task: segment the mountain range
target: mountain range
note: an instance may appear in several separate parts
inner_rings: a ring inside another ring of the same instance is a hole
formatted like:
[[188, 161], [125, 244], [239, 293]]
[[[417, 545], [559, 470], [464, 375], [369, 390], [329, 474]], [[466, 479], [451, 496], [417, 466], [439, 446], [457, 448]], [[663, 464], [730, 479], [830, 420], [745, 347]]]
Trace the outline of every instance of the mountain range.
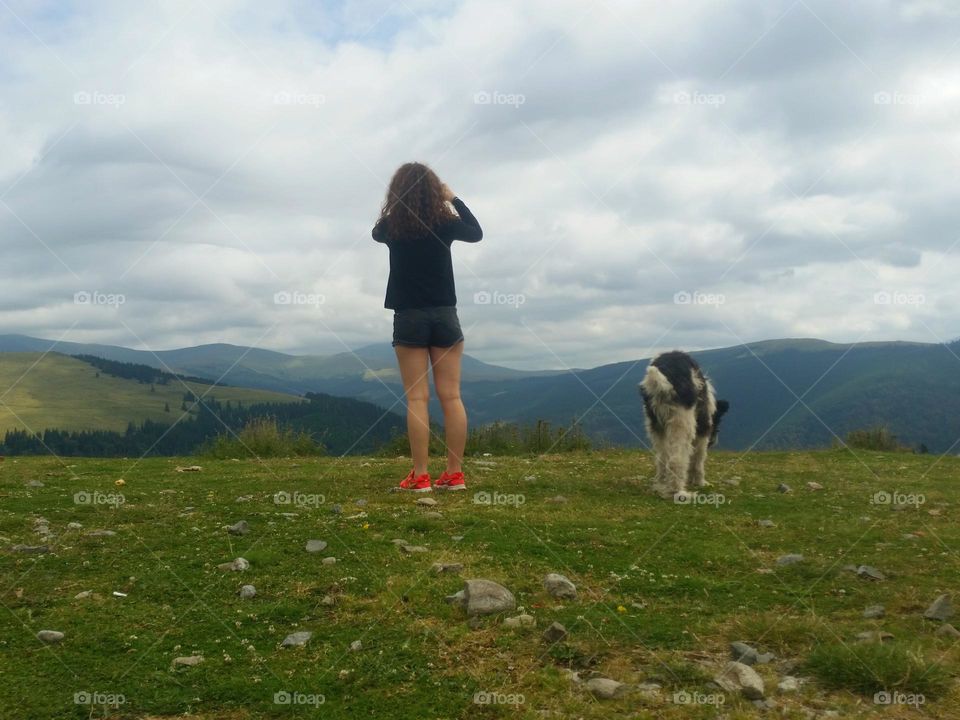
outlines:
[[[890, 342], [838, 344], [812, 339], [783, 339], [693, 353], [731, 407], [721, 433], [721, 447], [732, 450], [823, 447], [857, 429], [885, 425], [907, 446], [925, 445], [932, 452], [956, 451], [960, 432], [960, 341], [949, 344]], [[22, 335], [0, 335], [0, 353], [17, 352], [83, 354], [147, 365], [177, 373], [206, 378], [233, 386], [297, 395], [313, 392], [360, 399], [402, 413], [402, 388], [392, 348], [384, 343], [328, 356], [292, 355], [268, 350], [220, 344], [154, 352], [107, 345], [55, 342]], [[569, 371], [519, 371], [464, 356], [462, 393], [473, 425], [500, 421], [528, 423], [543, 419], [562, 426], [577, 420], [594, 440], [602, 444], [635, 446], [645, 443], [642, 409], [636, 389], [648, 363], [646, 358]], [[439, 407], [432, 407], [433, 417], [440, 419]]]

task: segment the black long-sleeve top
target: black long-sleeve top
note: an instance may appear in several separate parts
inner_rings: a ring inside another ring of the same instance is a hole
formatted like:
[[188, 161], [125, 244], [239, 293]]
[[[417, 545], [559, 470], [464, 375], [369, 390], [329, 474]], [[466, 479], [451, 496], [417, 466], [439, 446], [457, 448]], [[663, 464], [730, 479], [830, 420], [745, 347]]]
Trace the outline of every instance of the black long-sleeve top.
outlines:
[[460, 198], [453, 198], [452, 203], [459, 216], [431, 230], [425, 229], [419, 237], [388, 239], [383, 221], [378, 221], [372, 232], [373, 239], [389, 247], [390, 270], [384, 307], [396, 310], [416, 308], [456, 306], [456, 295], [450, 246], [454, 240], [477, 242], [483, 238], [483, 231], [475, 217]]

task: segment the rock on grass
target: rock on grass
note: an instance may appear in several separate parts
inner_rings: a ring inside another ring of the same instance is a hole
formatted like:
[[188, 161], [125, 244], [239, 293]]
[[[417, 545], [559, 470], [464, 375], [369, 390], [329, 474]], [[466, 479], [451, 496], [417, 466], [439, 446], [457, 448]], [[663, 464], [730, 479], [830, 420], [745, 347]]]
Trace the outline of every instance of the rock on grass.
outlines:
[[457, 605], [465, 609], [469, 616], [486, 615], [515, 610], [516, 606], [516, 600], [512, 593], [501, 585], [493, 581], [485, 579], [470, 579], [465, 582], [464, 588], [457, 593], [446, 598], [447, 602]]
[[544, 578], [543, 585], [546, 590], [553, 598], [558, 599], [575, 600], [577, 597], [577, 590], [574, 584], [567, 578], [563, 575], [555, 573], [550, 573]]
[[727, 692], [739, 693], [748, 699], [753, 700], [763, 699], [765, 690], [763, 680], [756, 671], [747, 665], [739, 662], [731, 662], [726, 665], [721, 673], [714, 678], [714, 682]]
[[305, 548], [308, 553], [315, 553], [323, 551], [327, 547], [327, 543], [325, 541], [317, 539], [312, 539], [307, 541]]
[[308, 631], [300, 631], [288, 635], [282, 642], [281, 647], [292, 647], [305, 646], [312, 636], [312, 632]]
[[628, 685], [608, 678], [598, 677], [590, 679], [586, 683], [587, 688], [597, 699], [613, 699], [621, 696], [626, 693], [628, 689]]
[[930, 605], [924, 613], [924, 618], [942, 622], [947, 620], [953, 616], [954, 612], [952, 605], [952, 598], [950, 594], [942, 594]]

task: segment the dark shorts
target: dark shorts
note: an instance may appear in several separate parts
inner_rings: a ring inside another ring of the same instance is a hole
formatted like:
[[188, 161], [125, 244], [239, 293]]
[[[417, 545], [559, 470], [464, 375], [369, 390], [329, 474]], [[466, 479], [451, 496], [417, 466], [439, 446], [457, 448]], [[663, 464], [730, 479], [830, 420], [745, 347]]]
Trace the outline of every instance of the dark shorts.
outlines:
[[392, 346], [401, 345], [411, 347], [451, 347], [464, 340], [455, 305], [446, 307], [416, 308], [396, 311], [394, 317]]

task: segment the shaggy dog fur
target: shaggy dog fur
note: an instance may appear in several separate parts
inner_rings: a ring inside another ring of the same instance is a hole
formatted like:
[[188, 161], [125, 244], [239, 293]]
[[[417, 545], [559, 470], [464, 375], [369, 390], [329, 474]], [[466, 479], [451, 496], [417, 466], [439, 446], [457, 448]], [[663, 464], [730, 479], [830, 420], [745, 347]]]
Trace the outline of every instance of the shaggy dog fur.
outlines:
[[668, 498], [705, 486], [705, 462], [708, 448], [716, 443], [720, 420], [730, 407], [726, 400], [717, 401], [713, 386], [690, 355], [678, 350], [659, 355], [652, 360], [639, 387], [645, 408], [647, 432], [651, 440], [656, 460], [655, 493]]

